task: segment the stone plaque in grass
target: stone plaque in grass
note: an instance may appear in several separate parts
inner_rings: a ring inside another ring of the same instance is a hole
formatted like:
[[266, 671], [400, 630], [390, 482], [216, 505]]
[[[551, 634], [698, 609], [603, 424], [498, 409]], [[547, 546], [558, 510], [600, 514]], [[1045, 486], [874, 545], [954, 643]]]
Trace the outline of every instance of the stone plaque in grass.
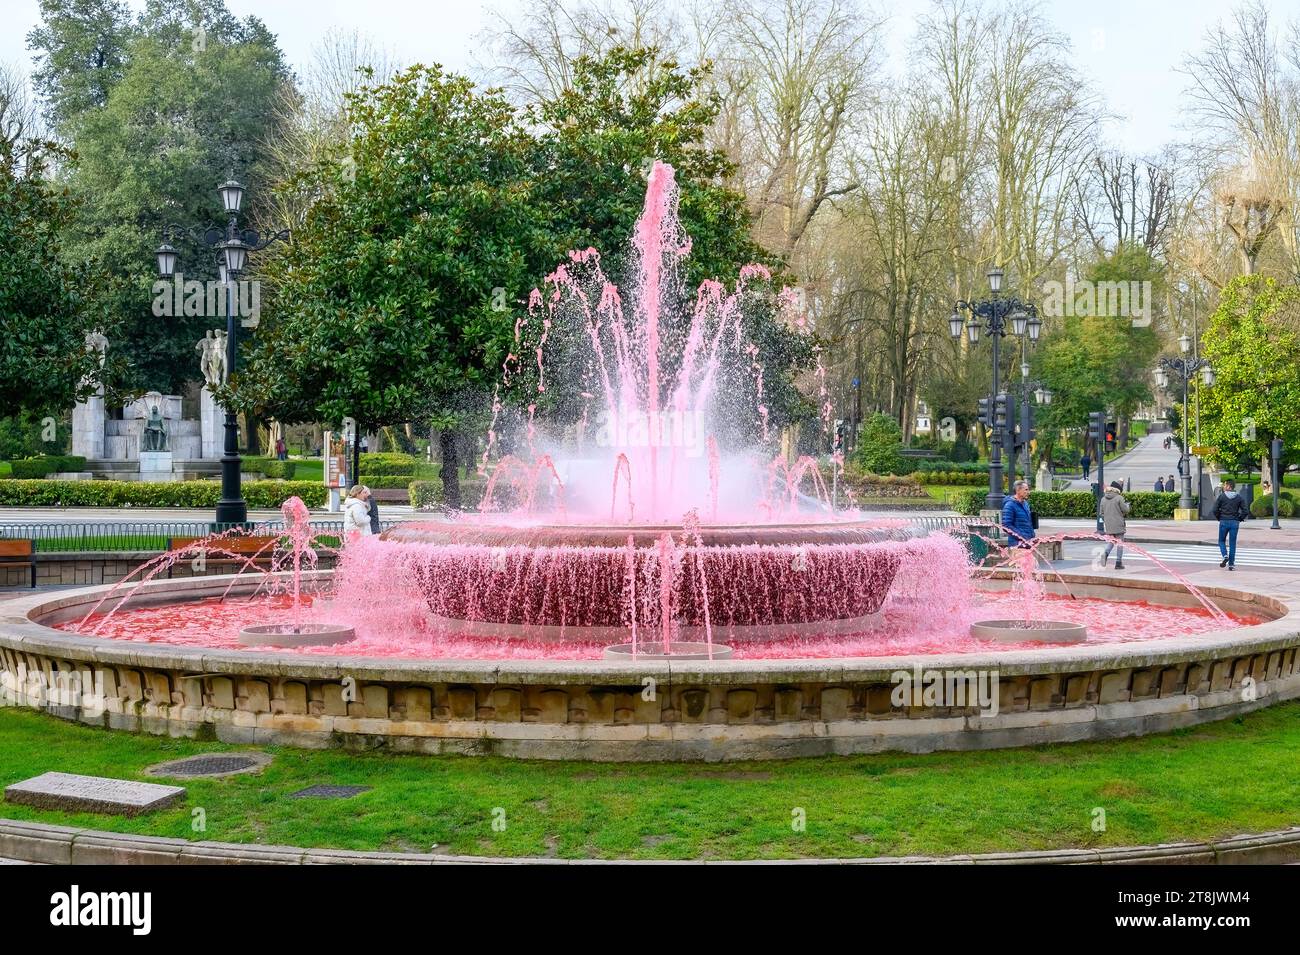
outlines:
[[373, 787], [365, 786], [335, 785], [315, 785], [291, 794], [290, 798], [317, 798], [336, 799], [349, 798], [369, 790]]
[[187, 792], [181, 787], [102, 777], [77, 775], [59, 772], [48, 772], [5, 788], [5, 801], [45, 809], [106, 813], [132, 816], [170, 807], [180, 801]]

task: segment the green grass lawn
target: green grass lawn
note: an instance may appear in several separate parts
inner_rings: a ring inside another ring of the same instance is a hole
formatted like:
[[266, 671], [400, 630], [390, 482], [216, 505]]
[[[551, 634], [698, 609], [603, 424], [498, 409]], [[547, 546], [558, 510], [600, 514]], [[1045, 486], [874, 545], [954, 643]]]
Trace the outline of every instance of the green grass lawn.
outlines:
[[924, 485], [925, 489], [934, 500], [944, 504], [948, 504], [960, 493], [972, 489], [977, 486], [963, 485]]
[[12, 469], [8, 461], [0, 461], [0, 478], [8, 478], [12, 476]]
[[[646, 859], [887, 856], [1152, 844], [1276, 829], [1300, 824], [1300, 703], [1287, 703], [1244, 717], [1143, 739], [1059, 745], [1009, 751], [867, 756], [724, 764], [597, 764], [274, 749], [275, 762], [259, 775], [187, 781], [188, 799], [177, 809], [135, 818], [55, 812], [5, 804], [0, 814], [12, 818], [187, 839], [400, 851], [439, 851], [474, 854]], [[86, 728], [27, 710], [0, 708], [0, 787], [50, 770], [135, 778], [153, 762], [236, 747]], [[312, 784], [367, 784], [375, 789], [348, 800], [287, 799], [288, 794]], [[1095, 809], [1105, 810], [1105, 832], [1093, 832]], [[195, 809], [203, 809], [206, 831], [192, 831]], [[791, 826], [797, 809], [806, 814], [805, 832]], [[504, 831], [494, 831], [493, 818], [504, 818]]]

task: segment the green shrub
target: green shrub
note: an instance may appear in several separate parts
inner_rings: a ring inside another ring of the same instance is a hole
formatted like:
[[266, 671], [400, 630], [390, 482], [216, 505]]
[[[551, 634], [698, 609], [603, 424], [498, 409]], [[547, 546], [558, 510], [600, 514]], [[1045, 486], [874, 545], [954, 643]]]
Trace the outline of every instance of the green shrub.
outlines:
[[901, 428], [891, 416], [878, 412], [865, 423], [854, 460], [861, 469], [876, 474], [899, 474], [906, 468], [901, 452], [903, 446]]
[[368, 477], [396, 475], [414, 475], [418, 461], [413, 455], [397, 452], [386, 452], [384, 453], [368, 453], [360, 456], [359, 469], [363, 484]]
[[365, 475], [362, 480], [364, 484], [372, 489], [386, 489], [407, 488], [414, 481], [411, 475]]
[[[1253, 517], [1271, 519], [1273, 512], [1272, 495], [1261, 495], [1255, 497], [1251, 504], [1250, 511]], [[1290, 518], [1296, 514], [1298, 507], [1296, 498], [1292, 493], [1284, 492], [1279, 494], [1278, 505], [1278, 517], [1283, 518]]]
[[442, 502], [442, 486], [440, 481], [413, 481], [409, 485], [410, 504], [418, 509], [435, 507]]
[[951, 496], [953, 509], [960, 514], [970, 516], [977, 516], [984, 506], [988, 491], [980, 489], [970, 489], [957, 492]]
[[59, 456], [52, 455], [27, 459], [11, 461], [11, 473], [15, 479], [39, 479], [53, 473], [82, 471], [85, 467], [86, 458], [78, 456]]
[[[94, 507], [178, 507], [201, 508], [215, 507], [220, 495], [220, 483], [212, 481], [162, 482], [22, 480], [0, 480], [0, 506], [31, 507], [71, 506]], [[326, 495], [325, 485], [313, 482], [253, 481], [242, 484], [244, 496], [250, 508], [277, 508], [291, 496], [298, 496], [310, 507], [324, 506]]]
[[241, 472], [246, 473], [259, 473], [268, 478], [277, 479], [292, 480], [296, 474], [297, 463], [291, 460], [282, 461], [275, 457], [259, 456], [246, 456], [241, 459]]

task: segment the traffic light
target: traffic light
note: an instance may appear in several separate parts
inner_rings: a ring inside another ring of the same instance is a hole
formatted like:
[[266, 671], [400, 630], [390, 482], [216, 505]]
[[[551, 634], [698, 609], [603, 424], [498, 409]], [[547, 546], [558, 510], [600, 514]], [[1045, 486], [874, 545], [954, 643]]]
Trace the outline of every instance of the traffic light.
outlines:
[[1099, 447], [1105, 439], [1105, 429], [1106, 425], [1104, 412], [1090, 412], [1089, 416], [1088, 435], [1089, 439], [1096, 442]]
[[986, 427], [991, 428], [993, 423], [990, 414], [990, 399], [986, 397], [978, 399], [978, 419], [980, 423]]
[[1106, 451], [1114, 451], [1116, 444], [1117, 424], [1114, 422], [1108, 422], [1106, 430]]
[[1000, 428], [1005, 428], [1009, 419], [1008, 412], [1008, 396], [1005, 394], [998, 394], [995, 400], [995, 425]]
[[833, 449], [836, 454], [843, 450], [844, 445], [845, 423], [843, 419], [836, 419], [834, 425], [834, 438]]

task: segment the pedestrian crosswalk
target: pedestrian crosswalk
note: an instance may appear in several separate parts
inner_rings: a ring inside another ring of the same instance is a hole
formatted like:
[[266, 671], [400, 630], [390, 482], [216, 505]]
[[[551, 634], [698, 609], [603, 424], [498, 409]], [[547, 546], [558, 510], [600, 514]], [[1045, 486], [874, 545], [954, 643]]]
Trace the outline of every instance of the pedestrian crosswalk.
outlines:
[[[1218, 565], [1222, 558], [1218, 548], [1199, 545], [1138, 545], [1153, 557], [1165, 563], [1186, 563]], [[1235, 556], [1235, 566], [1239, 568], [1247, 567], [1268, 568], [1300, 568], [1300, 551], [1275, 548], [1248, 548], [1238, 547]], [[1125, 547], [1125, 562], [1150, 561], [1148, 557], [1133, 550], [1133, 544]]]

